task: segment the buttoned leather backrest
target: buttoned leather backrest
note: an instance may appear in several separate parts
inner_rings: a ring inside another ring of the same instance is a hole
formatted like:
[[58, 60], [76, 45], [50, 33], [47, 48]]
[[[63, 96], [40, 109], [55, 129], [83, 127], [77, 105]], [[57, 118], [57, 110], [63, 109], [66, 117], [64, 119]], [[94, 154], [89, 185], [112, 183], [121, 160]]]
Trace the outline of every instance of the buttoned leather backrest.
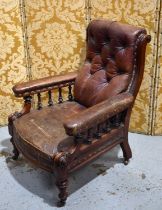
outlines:
[[98, 103], [122, 92], [126, 91], [128, 87], [132, 77], [133, 68], [134, 64], [134, 53], [137, 39], [141, 33], [147, 33], [144, 29], [120, 23], [114, 21], [100, 20], [93, 20], [89, 25], [87, 29], [87, 38], [86, 59], [84, 64], [75, 82], [74, 93], [75, 100], [84, 105], [88, 107], [92, 106]]

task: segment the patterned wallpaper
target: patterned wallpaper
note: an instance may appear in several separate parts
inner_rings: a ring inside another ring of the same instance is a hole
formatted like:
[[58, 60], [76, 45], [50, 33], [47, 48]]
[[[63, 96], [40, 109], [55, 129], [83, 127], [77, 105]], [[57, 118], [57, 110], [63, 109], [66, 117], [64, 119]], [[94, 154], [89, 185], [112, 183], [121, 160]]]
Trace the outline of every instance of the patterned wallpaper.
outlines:
[[61, 74], [72, 71], [76, 71], [80, 66], [82, 62], [84, 57], [85, 33], [86, 24], [85, 17], [85, 2], [82, 0], [72, 0], [74, 1], [66, 0], [47, 0], [39, 0], [39, 4], [37, 0], [26, 0], [26, 8], [27, 22], [28, 34], [30, 46], [29, 50], [30, 52], [32, 70], [32, 77], [37, 78], [46, 76], [51, 75]]
[[7, 124], [7, 116], [22, 106], [20, 100], [16, 100], [12, 93], [11, 89], [14, 84], [22, 81], [26, 80], [26, 70], [24, 56], [24, 50], [22, 38], [22, 33], [20, 17], [19, 2], [18, 0], [1, 0], [0, 3], [0, 125]]
[[[160, 123], [162, 123], [162, 84], [161, 80], [162, 76], [160, 72], [161, 52], [161, 46], [158, 42], [160, 39], [159, 34], [159, 26], [161, 6], [161, 0], [147, 0], [143, 1], [139, 0], [57, 0], [19, 0], [21, 1], [11, 0], [6, 1], [1, 0], [3, 7], [0, 8], [1, 15], [0, 22], [1, 26], [0, 44], [7, 45], [1, 53], [1, 57], [0, 65], [2, 70], [0, 72], [1, 83], [0, 96], [0, 124], [6, 123], [6, 118], [9, 113], [20, 107], [20, 102], [14, 99], [11, 93], [11, 88], [13, 84], [26, 79], [33, 79], [51, 75], [61, 74], [79, 69], [84, 60], [85, 52], [85, 29], [88, 23], [91, 19], [102, 18], [107, 18], [145, 27], [152, 38], [151, 44], [147, 47], [147, 53], [144, 77], [133, 111], [131, 118], [130, 130], [136, 132], [151, 134], [162, 134], [162, 127]], [[21, 19], [19, 14], [22, 14]], [[22, 49], [25, 45], [25, 50]], [[4, 100], [4, 97], [9, 100]], [[157, 43], [159, 46], [157, 49]]]

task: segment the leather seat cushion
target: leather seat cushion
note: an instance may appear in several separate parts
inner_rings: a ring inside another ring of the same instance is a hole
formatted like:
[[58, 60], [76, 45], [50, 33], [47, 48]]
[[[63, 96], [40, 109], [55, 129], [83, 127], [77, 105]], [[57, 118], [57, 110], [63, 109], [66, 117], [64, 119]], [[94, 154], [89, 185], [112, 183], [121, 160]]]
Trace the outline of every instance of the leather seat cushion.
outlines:
[[73, 143], [73, 137], [71, 137], [67, 136], [64, 129], [63, 124], [64, 119], [84, 110], [86, 108], [76, 102], [65, 102], [61, 104], [57, 104], [51, 107], [44, 107], [43, 109], [39, 110], [33, 110], [29, 113], [14, 121], [14, 127], [21, 140], [42, 152], [48, 155], [49, 156], [53, 157], [54, 154], [59, 151], [64, 151], [70, 147]]

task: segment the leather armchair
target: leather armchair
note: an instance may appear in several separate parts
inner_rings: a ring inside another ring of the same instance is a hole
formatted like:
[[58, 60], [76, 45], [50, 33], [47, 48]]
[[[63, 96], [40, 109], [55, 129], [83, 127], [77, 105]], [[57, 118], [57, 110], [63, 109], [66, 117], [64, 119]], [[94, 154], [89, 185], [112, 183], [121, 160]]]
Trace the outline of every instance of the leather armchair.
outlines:
[[[131, 111], [142, 80], [144, 68], [146, 44], [152, 39], [147, 34], [145, 29], [112, 21], [104, 20], [94, 20], [89, 25], [87, 29], [87, 37], [86, 41], [87, 45], [86, 58], [82, 68], [78, 73], [71, 73], [64, 75], [49, 77], [15, 85], [13, 89], [15, 96], [24, 98], [24, 106], [22, 111], [13, 114], [9, 116], [9, 122], [8, 126], [10, 135], [12, 136], [11, 141], [14, 147], [13, 153], [14, 153], [13, 159], [17, 159], [20, 152], [28, 159], [36, 164], [40, 167], [56, 175], [56, 184], [60, 191], [59, 196], [60, 200], [59, 205], [64, 205], [67, 198], [67, 192], [68, 174], [84, 165], [119, 144], [123, 152], [124, 162], [126, 165], [132, 156], [132, 153], [128, 141], [128, 130]], [[48, 96], [48, 106], [43, 107], [41, 97], [41, 92], [47, 92]], [[32, 99], [33, 95], [37, 95], [37, 110], [31, 109]], [[67, 100], [63, 101], [62, 90], [64, 87], [68, 87], [68, 95]], [[58, 90], [58, 103], [53, 102], [54, 89]]]

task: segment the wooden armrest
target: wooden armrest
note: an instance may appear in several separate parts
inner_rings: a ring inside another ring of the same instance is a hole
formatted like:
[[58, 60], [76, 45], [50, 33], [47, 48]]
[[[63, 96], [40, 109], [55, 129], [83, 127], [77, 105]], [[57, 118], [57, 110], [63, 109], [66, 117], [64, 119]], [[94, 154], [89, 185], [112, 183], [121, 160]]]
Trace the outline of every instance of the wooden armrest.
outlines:
[[52, 89], [56, 86], [60, 86], [59, 85], [68, 83], [73, 82], [75, 81], [77, 74], [76, 72], [72, 72], [65, 75], [59, 75], [55, 76], [47, 77], [40, 79], [30, 81], [15, 85], [13, 88], [13, 93], [14, 91], [15, 96], [20, 97], [28, 95], [31, 95], [40, 92], [46, 91]]
[[71, 136], [76, 136], [99, 124], [105, 121], [111, 117], [125, 110], [133, 104], [134, 98], [130, 93], [122, 93], [120, 94], [115, 96], [110, 99], [104, 101], [85, 110], [78, 114], [73, 115], [71, 118], [67, 118], [64, 122], [64, 127], [67, 134]]

